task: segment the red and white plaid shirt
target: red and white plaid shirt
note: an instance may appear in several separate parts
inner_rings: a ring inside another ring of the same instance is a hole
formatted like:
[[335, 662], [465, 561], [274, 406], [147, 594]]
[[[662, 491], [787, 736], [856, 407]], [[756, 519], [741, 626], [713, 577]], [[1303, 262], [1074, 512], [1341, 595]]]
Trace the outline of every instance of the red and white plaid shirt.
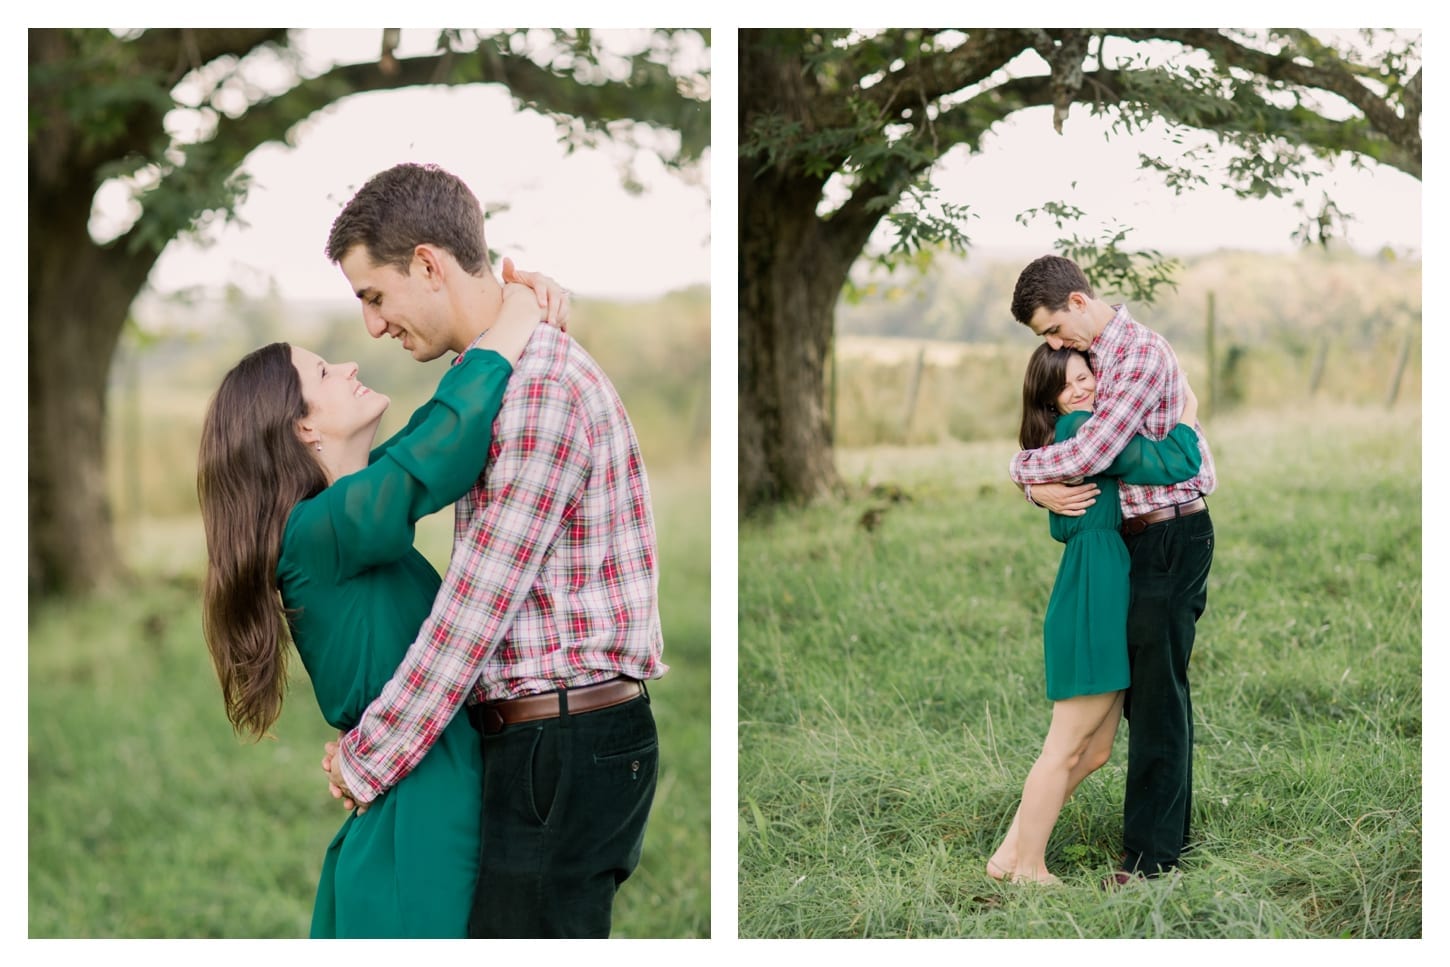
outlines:
[[[1038, 484], [1087, 477], [1105, 469], [1135, 435], [1142, 434], [1159, 441], [1177, 424], [1183, 404], [1178, 361], [1169, 344], [1158, 334], [1133, 320], [1125, 306], [1117, 306], [1115, 315], [1089, 347], [1089, 357], [1097, 382], [1094, 412], [1071, 439], [1041, 448], [1017, 452], [1008, 470], [1014, 483]], [[1121, 510], [1125, 519], [1211, 493], [1216, 488], [1216, 474], [1211, 454], [1201, 427], [1196, 426], [1202, 462], [1199, 474], [1187, 481], [1169, 486], [1119, 484]]]
[[540, 326], [515, 368], [501, 405], [485, 474], [456, 508], [455, 540], [449, 567], [432, 611], [392, 679], [340, 744], [341, 772], [358, 802], [367, 802], [395, 784], [415, 766], [466, 700], [489, 701], [602, 682], [621, 675], [645, 681], [665, 674], [658, 603], [657, 548], [647, 479], [634, 430], [613, 385], [578, 343], [551, 326]]

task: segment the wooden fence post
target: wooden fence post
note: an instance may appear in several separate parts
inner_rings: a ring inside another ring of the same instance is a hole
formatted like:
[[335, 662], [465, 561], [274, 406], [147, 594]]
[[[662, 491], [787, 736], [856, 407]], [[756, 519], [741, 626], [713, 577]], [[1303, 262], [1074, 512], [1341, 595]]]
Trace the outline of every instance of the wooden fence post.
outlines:
[[1407, 329], [1403, 340], [1385, 404], [1387, 408], [1392, 407], [1395, 403], [1400, 390], [1402, 378], [1409, 357], [1414, 335], [1413, 329]]
[[1328, 346], [1328, 336], [1321, 336], [1311, 373], [1308, 390], [1308, 394], [1312, 396], [1316, 393], [1323, 376]]
[[1207, 297], [1206, 342], [1207, 370], [1207, 414], [1212, 415], [1216, 414], [1216, 393], [1217, 371], [1215, 335], [1216, 316], [1215, 311], [1215, 295], [1214, 291], [1208, 291]]
[[921, 347], [918, 352], [908, 386], [906, 404], [902, 424], [902, 444], [906, 443], [909, 437], [909, 431], [917, 401], [924, 367], [925, 347]]
[[832, 447], [836, 445], [838, 437], [838, 409], [837, 404], [839, 381], [838, 347], [840, 336], [837, 332], [831, 340], [829, 396], [828, 403], [829, 407], [830, 439]]
[[120, 352], [124, 403], [121, 412], [120, 446], [122, 467], [122, 491], [121, 510], [118, 516], [118, 529], [124, 541], [131, 542], [136, 532], [135, 527], [142, 515], [141, 455], [142, 451], [141, 385], [140, 372], [140, 348], [134, 345], [122, 345]]

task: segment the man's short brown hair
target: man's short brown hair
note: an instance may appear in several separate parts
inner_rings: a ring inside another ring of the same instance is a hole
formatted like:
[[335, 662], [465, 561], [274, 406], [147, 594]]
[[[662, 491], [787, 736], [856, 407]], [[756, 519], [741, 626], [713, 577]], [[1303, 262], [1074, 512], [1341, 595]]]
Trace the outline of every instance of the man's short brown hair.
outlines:
[[403, 163], [376, 174], [362, 186], [333, 222], [326, 247], [327, 258], [337, 264], [355, 246], [362, 243], [374, 265], [390, 265], [407, 274], [417, 245], [430, 244], [448, 250], [464, 270], [475, 276], [489, 269], [484, 230], [484, 214], [477, 198], [462, 180], [438, 166]]
[[1066, 308], [1069, 295], [1074, 291], [1083, 293], [1090, 298], [1095, 297], [1092, 288], [1083, 272], [1072, 260], [1060, 256], [1046, 255], [1033, 261], [1021, 271], [1015, 286], [1011, 306], [1014, 319], [1027, 326], [1039, 308], [1046, 308], [1052, 313]]

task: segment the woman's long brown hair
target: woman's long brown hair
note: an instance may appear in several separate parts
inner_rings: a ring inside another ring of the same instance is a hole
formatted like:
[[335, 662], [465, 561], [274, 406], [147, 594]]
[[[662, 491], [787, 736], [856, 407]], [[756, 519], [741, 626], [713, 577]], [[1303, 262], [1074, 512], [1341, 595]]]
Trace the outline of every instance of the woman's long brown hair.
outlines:
[[1019, 432], [1019, 443], [1023, 449], [1036, 449], [1053, 443], [1058, 415], [1057, 397], [1066, 385], [1066, 370], [1069, 359], [1075, 353], [1082, 355], [1078, 350], [1068, 348], [1054, 349], [1045, 342], [1038, 346], [1030, 358], [1024, 380], [1022, 421]]
[[275, 581], [282, 536], [290, 512], [299, 501], [320, 492], [328, 483], [322, 470], [295, 433], [296, 422], [307, 414], [289, 344], [274, 343], [248, 354], [225, 376], [208, 409], [203, 426], [197, 469], [198, 494], [205, 531], [208, 557], [204, 588], [203, 631], [220, 683], [228, 717], [235, 729], [261, 739], [280, 714], [287, 679], [286, 620]]

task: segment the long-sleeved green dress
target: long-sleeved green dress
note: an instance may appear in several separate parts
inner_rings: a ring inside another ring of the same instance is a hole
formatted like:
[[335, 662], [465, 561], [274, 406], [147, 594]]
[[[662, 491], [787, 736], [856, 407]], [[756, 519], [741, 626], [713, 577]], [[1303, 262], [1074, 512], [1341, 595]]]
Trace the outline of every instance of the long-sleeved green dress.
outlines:
[[[1087, 480], [1097, 484], [1101, 492], [1082, 517], [1049, 514], [1051, 536], [1065, 546], [1044, 619], [1044, 654], [1047, 697], [1052, 701], [1127, 688], [1130, 682], [1126, 631], [1130, 592], [1130, 560], [1119, 530], [1122, 520], [1117, 481], [1162, 486], [1187, 480], [1198, 473], [1202, 462], [1195, 429], [1180, 423], [1160, 442], [1136, 435], [1107, 469]], [[1092, 414], [1078, 410], [1057, 418], [1055, 443], [1071, 438]]]
[[[293, 509], [285, 529], [277, 575], [293, 638], [325, 720], [336, 729], [350, 729], [388, 682], [429, 613], [441, 581], [438, 573], [413, 546], [415, 521], [465, 496], [485, 466], [496, 416], [512, 366], [500, 354], [474, 348], [446, 373], [432, 398], [415, 412], [406, 427], [372, 452], [368, 468], [343, 477]], [[479, 737], [464, 716], [456, 716], [417, 767], [359, 816], [349, 814], [326, 851], [310, 930], [312, 937], [465, 937], [477, 872], [480, 835], [482, 761]]]

